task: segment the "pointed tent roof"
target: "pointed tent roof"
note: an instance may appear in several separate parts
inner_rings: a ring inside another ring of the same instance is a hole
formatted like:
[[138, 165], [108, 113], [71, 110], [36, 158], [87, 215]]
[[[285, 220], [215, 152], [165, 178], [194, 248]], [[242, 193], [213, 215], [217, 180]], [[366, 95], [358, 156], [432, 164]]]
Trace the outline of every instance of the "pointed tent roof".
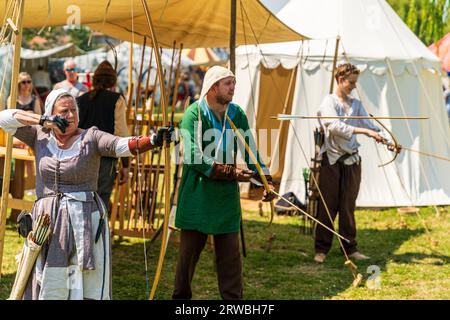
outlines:
[[[310, 56], [334, 56], [335, 43], [333, 39], [340, 35], [341, 41], [339, 53], [341, 56], [344, 48], [347, 55], [356, 59], [375, 60], [382, 60], [386, 58], [393, 60], [409, 60], [422, 58], [431, 62], [438, 62], [438, 60], [406, 25], [385, 0], [291, 0], [277, 13], [277, 17], [293, 29], [302, 34], [306, 34], [316, 40], [304, 42], [303, 54]], [[299, 42], [281, 43], [262, 46], [264, 53], [298, 55], [300, 48]], [[241, 48], [240, 53], [246, 53]], [[247, 52], [253, 47], [249, 46]]]
[[224, 62], [224, 61], [219, 58], [214, 52], [212, 49], [208, 48], [195, 48], [191, 49], [183, 49], [182, 55], [192, 60], [193, 64], [198, 65], [210, 65], [219, 63]]
[[[88, 0], [34, 0], [25, 2], [24, 21], [24, 27], [31, 28], [39, 28], [47, 26], [65, 25], [72, 21], [87, 25], [93, 29], [122, 40], [142, 43], [144, 35], [151, 38], [141, 1], [135, 0], [96, 1]], [[166, 47], [172, 47], [173, 41], [184, 44], [184, 48], [209, 47], [227, 47], [229, 43], [230, 15], [231, 8], [229, 0], [170, 0], [147, 0], [148, 5], [160, 44]], [[252, 28], [260, 43], [269, 43], [277, 41], [287, 41], [298, 40], [305, 38], [286, 26], [280, 21], [257, 0], [237, 1], [236, 41], [237, 45], [244, 43], [244, 22], [247, 33]], [[6, 2], [0, 1], [0, 20], [3, 20]], [[251, 43], [257, 42], [253, 37]]]

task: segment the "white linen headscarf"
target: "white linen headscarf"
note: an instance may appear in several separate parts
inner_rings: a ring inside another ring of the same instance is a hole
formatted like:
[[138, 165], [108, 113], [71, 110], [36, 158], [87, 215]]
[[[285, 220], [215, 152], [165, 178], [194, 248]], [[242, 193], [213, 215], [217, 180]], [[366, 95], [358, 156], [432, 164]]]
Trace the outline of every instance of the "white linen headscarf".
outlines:
[[235, 78], [235, 75], [229, 69], [219, 66], [214, 66], [207, 70], [207, 71], [204, 78], [201, 93], [199, 99], [199, 103], [203, 100], [210, 89], [216, 82], [223, 79], [231, 76], [231, 77]]
[[[204, 78], [201, 93], [198, 102], [198, 106], [199, 110], [198, 114], [197, 135], [195, 142], [199, 144], [198, 148], [203, 155], [202, 145], [198, 142], [202, 141], [202, 124], [200, 112], [200, 105], [203, 99], [204, 99], [208, 92], [215, 83], [225, 78], [230, 77], [235, 78], [235, 75], [229, 69], [219, 66], [214, 66], [207, 70]], [[224, 120], [224, 125], [220, 139], [218, 145], [221, 145], [224, 133], [225, 125], [226, 122]], [[216, 148], [216, 153], [214, 157], [216, 160], [219, 149], [220, 148]], [[227, 109], [225, 116], [228, 111], [228, 106]]]
[[78, 106], [75, 98], [68, 90], [61, 88], [60, 89], [52, 90], [47, 97], [45, 101], [45, 110], [44, 115], [51, 116], [53, 111], [53, 108], [56, 102], [60, 97], [65, 96], [70, 96], [74, 101], [76, 108], [78, 114]]

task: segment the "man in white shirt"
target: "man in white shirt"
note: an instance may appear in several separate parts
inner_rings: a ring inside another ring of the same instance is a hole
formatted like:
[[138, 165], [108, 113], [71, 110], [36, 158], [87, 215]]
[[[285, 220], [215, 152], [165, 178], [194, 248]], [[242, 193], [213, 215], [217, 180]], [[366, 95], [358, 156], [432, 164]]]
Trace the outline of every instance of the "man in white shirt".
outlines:
[[48, 72], [44, 71], [44, 67], [41, 65], [39, 65], [36, 72], [32, 74], [32, 79], [35, 87], [38, 91], [40, 94], [47, 91], [51, 89], [52, 85], [49, 74]]
[[[377, 126], [367, 119], [321, 119], [320, 123], [324, 130], [325, 136], [324, 143], [321, 148], [322, 159], [319, 177], [319, 187], [324, 199], [319, 201], [317, 216], [319, 220], [333, 229], [333, 224], [330, 220], [330, 215], [333, 222], [339, 212], [339, 231], [341, 235], [350, 240], [350, 244], [343, 242], [343, 247], [349, 257], [359, 260], [365, 260], [370, 258], [358, 251], [356, 239], [356, 226], [354, 212], [361, 179], [361, 159], [358, 153], [359, 144], [355, 136], [362, 133], [378, 142], [387, 142], [385, 136]], [[318, 116], [369, 116], [360, 101], [350, 95], [357, 82], [359, 71], [354, 65], [348, 63], [338, 66], [335, 77], [337, 84], [336, 92], [325, 97], [319, 109]], [[315, 255], [314, 260], [319, 263], [323, 262], [332, 245], [333, 234], [318, 224], [316, 231], [315, 240]], [[393, 147], [388, 148], [392, 151]]]
[[84, 84], [78, 82], [78, 70], [75, 62], [71, 59], [64, 62], [64, 71], [67, 79], [55, 84], [54, 89], [62, 88], [67, 90], [71, 94], [75, 97], [81, 96], [81, 95], [89, 90]]

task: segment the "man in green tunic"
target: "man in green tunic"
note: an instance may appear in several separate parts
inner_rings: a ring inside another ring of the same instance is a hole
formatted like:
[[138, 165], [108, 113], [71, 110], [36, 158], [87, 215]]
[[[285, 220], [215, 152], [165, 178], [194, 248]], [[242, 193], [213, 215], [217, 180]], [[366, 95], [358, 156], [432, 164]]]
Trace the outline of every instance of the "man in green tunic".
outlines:
[[[180, 184], [175, 226], [181, 230], [179, 251], [173, 296], [174, 299], [192, 299], [191, 283], [197, 262], [206, 242], [208, 235], [214, 235], [215, 259], [217, 268], [219, 291], [223, 299], [243, 299], [242, 263], [239, 248], [239, 235], [241, 214], [240, 197], [238, 182], [247, 182], [250, 178], [255, 177], [256, 167], [250, 160], [242, 145], [238, 145], [249, 169], [240, 169], [236, 167], [234, 155], [237, 151], [236, 139], [230, 124], [226, 119], [227, 115], [237, 127], [245, 133], [250, 146], [256, 147], [250, 131], [247, 118], [244, 112], [238, 105], [231, 102], [235, 86], [235, 76], [229, 69], [216, 66], [209, 69], [205, 75], [200, 98], [187, 109], [181, 122], [181, 128], [185, 152], [182, 178]], [[265, 192], [263, 200], [270, 201], [275, 194]], [[258, 160], [265, 173], [269, 172], [258, 156]], [[271, 176], [266, 174], [271, 188]]]

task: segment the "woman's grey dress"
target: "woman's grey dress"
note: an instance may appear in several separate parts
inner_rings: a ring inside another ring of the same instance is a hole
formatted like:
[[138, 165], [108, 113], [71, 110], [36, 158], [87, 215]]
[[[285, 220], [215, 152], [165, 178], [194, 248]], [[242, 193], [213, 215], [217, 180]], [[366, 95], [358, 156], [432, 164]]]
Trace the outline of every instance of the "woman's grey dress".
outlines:
[[[101, 156], [115, 157], [115, 147], [120, 138], [101, 131], [94, 127], [84, 131], [80, 136], [79, 153], [71, 157], [60, 160], [49, 150], [50, 130], [37, 126], [28, 126], [17, 129], [15, 136], [33, 149], [36, 159], [36, 191], [37, 199], [32, 210], [33, 222], [41, 212], [51, 215], [52, 232], [37, 261], [22, 299], [111, 299], [111, 261], [109, 231], [105, 207], [96, 192], [100, 161]], [[97, 243], [95, 243], [95, 237], [101, 215], [105, 220], [104, 227]]]

